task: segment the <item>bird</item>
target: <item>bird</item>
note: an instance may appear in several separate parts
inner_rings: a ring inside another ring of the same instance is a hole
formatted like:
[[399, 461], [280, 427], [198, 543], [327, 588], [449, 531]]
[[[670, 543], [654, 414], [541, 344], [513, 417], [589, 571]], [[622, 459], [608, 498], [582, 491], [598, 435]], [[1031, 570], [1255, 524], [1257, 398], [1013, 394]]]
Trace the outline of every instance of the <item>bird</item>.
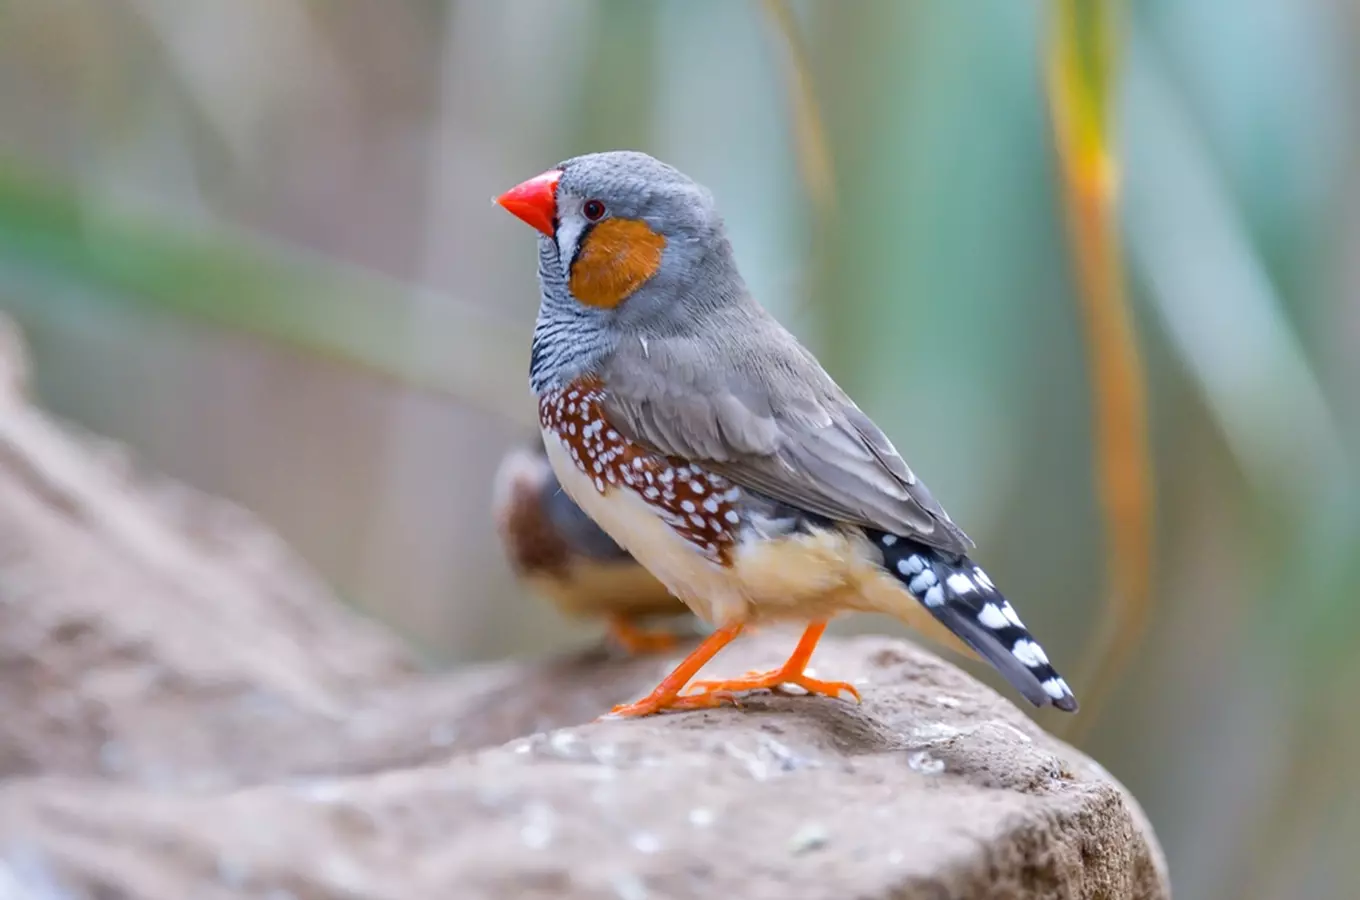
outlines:
[[671, 650], [679, 641], [675, 632], [645, 629], [640, 623], [643, 618], [685, 615], [689, 610], [627, 552], [616, 543], [565, 494], [551, 468], [541, 441], [536, 438], [532, 445], [514, 446], [503, 456], [494, 476], [492, 510], [495, 525], [515, 575], [535, 592], [549, 599], [567, 615], [580, 618], [605, 617], [610, 638], [630, 654], [641, 655]]
[[[755, 299], [742, 279], [713, 193], [670, 165], [640, 151], [613, 150], [572, 157], [498, 195], [494, 202], [537, 231], [539, 306], [530, 349], [529, 380], [549, 461], [562, 487], [582, 510], [714, 630], [645, 697], [612, 708], [614, 718], [733, 705], [747, 692], [797, 687], [812, 695], [861, 697], [853, 684], [812, 678], [807, 665], [831, 618], [846, 612], [886, 613], [927, 634], [944, 633], [991, 664], [1030, 703], [1075, 713], [1078, 700], [1004, 595], [970, 554], [975, 548], [883, 433], [800, 342]], [[722, 680], [696, 679], [704, 665], [746, 629], [787, 621], [805, 629], [789, 659], [777, 669]]]

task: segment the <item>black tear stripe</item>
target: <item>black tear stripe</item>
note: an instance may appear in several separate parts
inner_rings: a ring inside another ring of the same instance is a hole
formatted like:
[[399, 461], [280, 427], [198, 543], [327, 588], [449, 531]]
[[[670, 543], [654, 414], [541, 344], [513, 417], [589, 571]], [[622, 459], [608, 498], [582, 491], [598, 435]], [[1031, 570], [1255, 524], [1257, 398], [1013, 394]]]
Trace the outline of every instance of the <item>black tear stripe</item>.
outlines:
[[566, 270], [570, 278], [574, 274], [574, 268], [580, 255], [582, 249], [585, 245], [588, 238], [595, 228], [597, 223], [593, 222], [588, 222], [583, 228], [577, 238], [575, 245], [572, 249], [572, 255]]
[[883, 555], [883, 566], [943, 625], [996, 668], [1035, 706], [1051, 705], [1068, 712], [1076, 712], [1079, 704], [1066, 682], [1050, 664], [1044, 650], [1025, 627], [1015, 611], [981, 568], [966, 556], [946, 554], [915, 540], [866, 528], [866, 534]]

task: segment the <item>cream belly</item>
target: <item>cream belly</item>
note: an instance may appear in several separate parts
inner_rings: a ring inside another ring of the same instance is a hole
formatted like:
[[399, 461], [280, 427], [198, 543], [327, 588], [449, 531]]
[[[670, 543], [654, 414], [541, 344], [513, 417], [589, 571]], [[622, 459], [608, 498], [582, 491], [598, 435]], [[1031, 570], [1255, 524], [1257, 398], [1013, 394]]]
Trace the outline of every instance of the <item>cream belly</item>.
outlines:
[[878, 564], [878, 555], [866, 539], [849, 531], [827, 530], [737, 546], [730, 567], [713, 562], [663, 520], [634, 489], [612, 484], [603, 494], [577, 466], [554, 433], [544, 431], [544, 443], [550, 463], [565, 491], [593, 520], [701, 618], [717, 626], [751, 622], [824, 620], [846, 611], [880, 612], [896, 617], [934, 640], [972, 655]]

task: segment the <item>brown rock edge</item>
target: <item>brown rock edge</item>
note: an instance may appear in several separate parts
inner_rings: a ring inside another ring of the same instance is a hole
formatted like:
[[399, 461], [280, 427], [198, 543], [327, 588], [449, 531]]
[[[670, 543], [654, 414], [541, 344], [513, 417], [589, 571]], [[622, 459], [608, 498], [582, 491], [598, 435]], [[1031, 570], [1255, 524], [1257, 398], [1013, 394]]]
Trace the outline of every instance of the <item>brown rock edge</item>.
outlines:
[[[0, 898], [347, 898], [865, 898], [1169, 898], [1161, 849], [1135, 801], [1101, 767], [1042, 731], [1005, 699], [941, 660], [902, 642], [876, 638], [828, 639], [813, 660], [821, 674], [859, 683], [864, 704], [805, 697], [751, 696], [742, 709], [593, 723], [599, 713], [650, 688], [673, 659], [620, 660], [598, 650], [542, 663], [507, 663], [441, 676], [424, 675], [396, 641], [336, 601], [281, 543], [245, 511], [133, 470], [119, 449], [56, 425], [25, 401], [17, 335], [0, 319], [0, 799]], [[737, 644], [712, 666], [718, 675], [781, 662], [795, 635], [770, 631]]]

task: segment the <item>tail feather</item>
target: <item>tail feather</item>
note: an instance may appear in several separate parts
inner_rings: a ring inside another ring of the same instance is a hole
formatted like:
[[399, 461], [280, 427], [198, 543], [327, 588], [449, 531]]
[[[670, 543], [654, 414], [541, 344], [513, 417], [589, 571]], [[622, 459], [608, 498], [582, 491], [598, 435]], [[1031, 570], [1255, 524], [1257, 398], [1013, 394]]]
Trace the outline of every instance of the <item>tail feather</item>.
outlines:
[[1009, 682], [1036, 706], [1052, 705], [1067, 712], [1076, 712], [1079, 704], [1066, 682], [1050, 664], [1046, 653], [1024, 625], [1019, 616], [984, 571], [966, 556], [946, 554], [913, 540], [873, 530], [867, 534], [883, 554], [884, 566], [935, 618], [1003, 674]]

